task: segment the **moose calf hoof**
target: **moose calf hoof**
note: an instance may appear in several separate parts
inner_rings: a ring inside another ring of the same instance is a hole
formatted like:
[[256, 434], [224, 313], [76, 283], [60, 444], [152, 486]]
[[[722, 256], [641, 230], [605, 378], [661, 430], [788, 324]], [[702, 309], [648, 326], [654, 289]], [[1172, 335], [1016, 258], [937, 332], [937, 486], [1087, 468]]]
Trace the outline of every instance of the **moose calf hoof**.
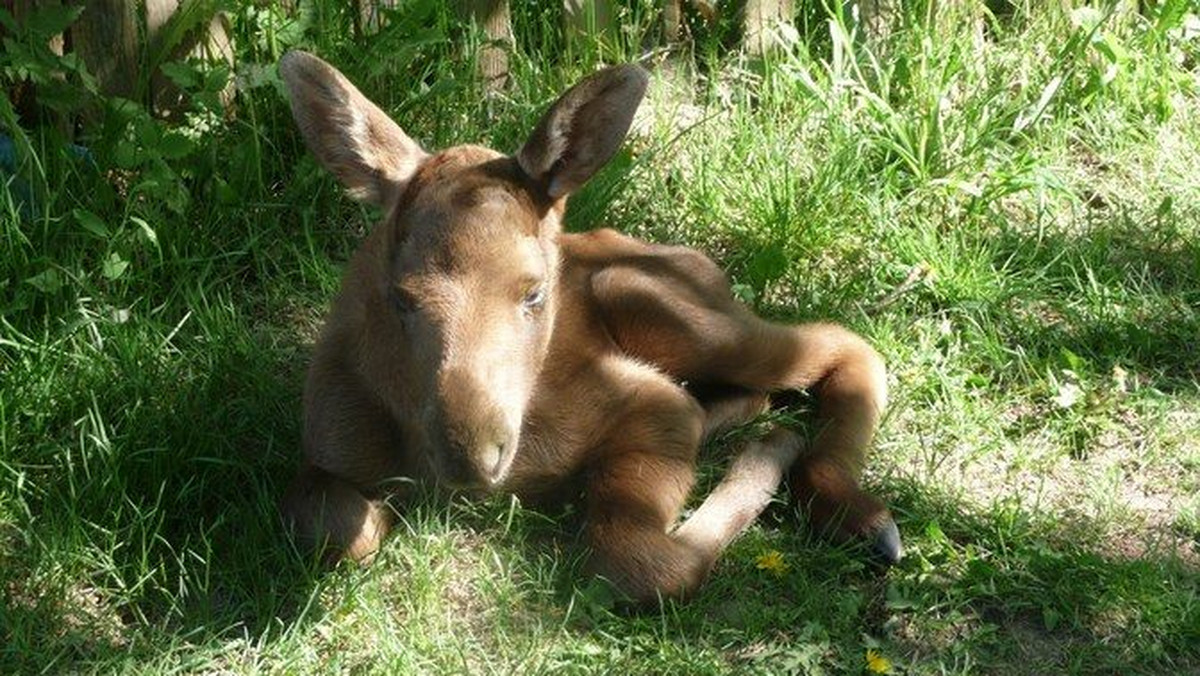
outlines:
[[876, 529], [870, 539], [872, 553], [884, 564], [888, 566], [895, 565], [900, 561], [904, 554], [902, 541], [895, 521], [889, 515], [880, 527]]
[[897, 526], [889, 510], [878, 498], [862, 490], [852, 478], [834, 462], [810, 458], [801, 460], [793, 470], [790, 481], [793, 498], [806, 515], [815, 532], [840, 542], [865, 542], [878, 562], [892, 566], [903, 557], [903, 546]]
[[829, 508], [822, 510], [809, 503], [809, 522], [816, 531], [835, 542], [848, 543], [860, 543], [865, 546], [872, 563], [887, 567], [897, 564], [904, 556], [902, 539], [897, 526], [889, 511], [875, 497], [863, 492], [858, 504], [875, 503], [879, 508], [865, 513], [850, 509], [833, 510]]

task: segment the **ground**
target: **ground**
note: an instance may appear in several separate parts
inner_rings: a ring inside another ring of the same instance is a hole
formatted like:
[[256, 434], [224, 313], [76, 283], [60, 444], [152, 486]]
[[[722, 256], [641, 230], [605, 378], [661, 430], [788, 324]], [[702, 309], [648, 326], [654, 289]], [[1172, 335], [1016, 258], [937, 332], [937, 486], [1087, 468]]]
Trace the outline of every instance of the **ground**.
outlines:
[[[39, 201], [32, 210], [0, 190], [4, 247], [0, 352], [0, 673], [869, 673], [1200, 673], [1200, 134], [1199, 20], [1186, 3], [1164, 3], [1130, 22], [1051, 10], [1013, 10], [977, 33], [968, 22], [924, 23], [915, 13], [889, 41], [890, 62], [878, 67], [839, 22], [813, 9], [765, 63], [743, 60], [717, 28], [694, 27], [697, 63], [683, 88], [654, 88], [632, 140], [570, 207], [570, 228], [612, 227], [653, 240], [694, 245], [718, 260], [745, 301], [776, 320], [836, 320], [863, 334], [888, 360], [892, 399], [865, 481], [894, 507], [908, 556], [887, 572], [807, 531], [785, 498], [730, 549], [697, 599], [630, 614], [583, 574], [577, 512], [534, 512], [504, 496], [481, 502], [418, 496], [372, 566], [324, 569], [281, 532], [276, 504], [298, 460], [302, 374], [344, 262], [375, 216], [350, 203], [301, 147], [270, 69], [284, 47], [303, 45], [339, 65], [430, 149], [470, 140], [511, 151], [557, 92], [618, 48], [562, 52], [537, 12], [522, 9], [511, 91], [486, 101], [475, 88], [450, 16], [435, 3], [413, 3], [362, 49], [335, 6], [314, 2], [293, 21], [269, 4], [237, 10], [239, 109], [228, 121], [205, 113], [204, 83], [193, 85], [197, 111], [179, 126], [110, 106], [123, 133], [87, 138], [96, 167], [57, 153], [52, 131], [26, 130], [41, 167], [24, 169]], [[752, 429], [713, 442], [700, 467], [706, 486], [718, 478], [729, 451]], [[628, 56], [652, 20], [632, 12]]]

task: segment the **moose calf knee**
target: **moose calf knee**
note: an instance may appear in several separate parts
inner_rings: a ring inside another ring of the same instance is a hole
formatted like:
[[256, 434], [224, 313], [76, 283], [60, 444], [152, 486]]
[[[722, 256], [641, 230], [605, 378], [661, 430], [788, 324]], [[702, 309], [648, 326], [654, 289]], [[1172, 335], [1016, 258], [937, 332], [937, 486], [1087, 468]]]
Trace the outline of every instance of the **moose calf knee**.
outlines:
[[391, 524], [390, 512], [387, 507], [376, 501], [369, 500], [354, 486], [325, 471], [312, 467], [305, 467], [293, 482], [283, 501], [282, 508], [284, 520], [302, 545], [318, 550], [326, 562], [334, 563], [343, 558], [368, 564], [378, 549]]

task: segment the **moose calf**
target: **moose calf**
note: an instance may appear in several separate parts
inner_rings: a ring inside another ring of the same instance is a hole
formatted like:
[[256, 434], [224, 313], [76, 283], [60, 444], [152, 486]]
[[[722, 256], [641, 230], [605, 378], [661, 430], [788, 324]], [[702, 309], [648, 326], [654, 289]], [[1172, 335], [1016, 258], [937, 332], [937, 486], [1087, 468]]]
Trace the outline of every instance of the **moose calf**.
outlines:
[[[512, 157], [471, 144], [428, 154], [332, 66], [305, 52], [290, 52], [279, 63], [294, 115], [308, 147], [356, 198], [378, 205], [385, 215], [353, 257], [315, 352], [305, 385], [304, 464], [284, 500], [283, 512], [299, 537], [337, 558], [367, 559], [377, 550], [393, 519], [385, 500], [394, 495], [399, 477], [477, 492], [506, 491], [538, 504], [583, 497], [591, 568], [635, 600], [686, 596], [698, 588], [725, 547], [765, 508], [785, 474], [816, 528], [839, 537], [866, 539], [889, 562], [901, 557], [900, 537], [888, 509], [858, 486], [864, 457], [886, 402], [885, 366], [875, 351], [853, 333], [830, 324], [785, 325], [763, 321], [733, 298], [725, 275], [711, 260], [691, 249], [645, 243], [606, 229], [577, 235], [561, 232], [566, 202], [619, 149], [647, 85], [647, 74], [634, 64], [603, 69], [574, 86], [549, 109], [520, 150]], [[771, 392], [812, 390], [819, 429], [807, 447], [797, 435], [780, 428], [741, 449], [721, 483], [686, 521], [676, 524], [693, 483], [697, 450], [707, 435], [760, 414]]]

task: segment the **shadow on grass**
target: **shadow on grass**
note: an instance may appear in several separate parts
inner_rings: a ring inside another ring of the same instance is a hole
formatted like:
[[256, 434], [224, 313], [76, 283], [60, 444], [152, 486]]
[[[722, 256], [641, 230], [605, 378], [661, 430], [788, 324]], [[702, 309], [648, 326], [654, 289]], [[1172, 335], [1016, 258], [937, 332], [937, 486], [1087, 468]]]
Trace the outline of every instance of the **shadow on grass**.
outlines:
[[892, 635], [908, 654], [927, 657], [970, 656], [977, 666], [1000, 673], [1160, 673], [1167, 667], [1182, 668], [1200, 658], [1200, 570], [1172, 550], [1144, 552], [1136, 557], [1123, 555], [1119, 543], [1104, 542], [1102, 528], [1088, 518], [1059, 519], [1008, 501], [981, 508], [965, 508], [959, 501], [917, 483], [894, 479], [887, 485], [908, 540], [908, 557], [892, 578], [887, 603]]
[[[243, 637], [264, 647], [297, 626], [318, 619], [305, 606], [322, 574], [294, 550], [278, 525], [276, 502], [295, 466], [299, 436], [299, 392], [307, 347], [256, 335], [209, 335], [204, 352], [155, 364], [125, 362], [120, 356], [83, 379], [92, 391], [68, 396], [63, 409], [95, 411], [81, 438], [107, 437], [107, 449], [93, 447], [89, 466], [65, 459], [32, 480], [38, 489], [25, 530], [9, 534], [4, 572], [4, 673], [71, 671], [101, 665], [150, 665], [195, 650]], [[600, 666], [693, 665], [697, 670], [833, 663], [857, 671], [865, 634], [881, 638], [917, 665], [969, 663], [1004, 673], [1044, 673], [1048, 670], [1143, 672], [1196, 659], [1200, 622], [1197, 572], [1167, 558], [1124, 559], [1101, 553], [1087, 523], [1053, 523], [1011, 504], [976, 513], [922, 486], [891, 478], [881, 488], [892, 497], [910, 552], [905, 562], [883, 575], [863, 563], [862, 552], [833, 546], [806, 533], [790, 509], [776, 510], [730, 550], [703, 591], [692, 602], [633, 615], [617, 612], [581, 578], [578, 562], [552, 566], [553, 596], [523, 611], [565, 614], [564, 625], [579, 636], [610, 636], [616, 657], [595, 659]], [[563, 539], [571, 547], [578, 514], [568, 518], [523, 517], [525, 533], [515, 537], [518, 558], [561, 561]], [[791, 567], [780, 577], [757, 568], [756, 557], [768, 550], [783, 551]], [[498, 517], [485, 514], [464, 519], [464, 527], [495, 531]], [[437, 498], [428, 498], [417, 509], [444, 511]]]
[[1017, 280], [1017, 293], [1004, 308], [998, 308], [1009, 345], [1020, 346], [1034, 359], [1059, 363], [1064, 348], [1084, 358], [1097, 372], [1106, 373], [1118, 365], [1149, 377], [1154, 386], [1166, 392], [1193, 391], [1200, 374], [1200, 352], [1192, 349], [1200, 329], [1200, 243], [1177, 222], [1163, 223], [1161, 214], [1122, 214], [1110, 220], [1094, 223], [1077, 233], [1052, 232], [1035, 237], [1011, 230], [998, 237], [994, 259], [999, 267], [1030, 271], [1033, 281]]
[[[300, 391], [307, 346], [261, 332], [254, 333], [205, 309], [172, 340], [183, 350], [146, 349], [162, 335], [138, 329], [136, 321], [106, 328], [106, 347], [92, 360], [49, 367], [75, 371], [50, 383], [72, 382], [74, 390], [49, 392], [43, 398], [44, 413], [16, 432], [31, 443], [6, 458], [6, 469], [22, 475], [15, 487], [6, 480], [0, 491], [26, 512], [9, 525], [10, 534], [0, 551], [0, 645], [0, 673], [74, 672], [86, 665], [138, 664], [184, 648], [239, 637], [259, 637], [297, 621], [316, 581], [315, 567], [295, 552], [280, 525], [276, 502], [294, 470], [299, 447]], [[25, 374], [32, 382], [42, 375], [34, 366]]]
[[[1059, 519], [1012, 502], [976, 508], [915, 482], [892, 476], [874, 487], [891, 502], [906, 540], [907, 557], [889, 571], [870, 564], [862, 547], [834, 545], [809, 531], [794, 507], [777, 504], [723, 556], [705, 587], [689, 602], [633, 611], [617, 604], [604, 587], [579, 577], [579, 566], [558, 571], [556, 604], [571, 615], [565, 625], [583, 642], [597, 635], [618, 637], [617, 645], [595, 659], [600, 670], [643, 669], [657, 658], [676, 670], [682, 663], [699, 673], [732, 669], [776, 673], [789, 670], [861, 672], [867, 646], [877, 646], [898, 664], [917, 673], [955, 671], [1012, 674], [1077, 673], [1176, 673], [1200, 658], [1200, 570], [1170, 550], [1127, 556], [1101, 538], [1102, 527], [1086, 518]], [[780, 552], [785, 569], [775, 572], [758, 566], [762, 554]], [[536, 538], [525, 545], [550, 551], [544, 540]], [[694, 649], [695, 656], [675, 653]]]
[[[145, 336], [113, 337], [105, 359], [78, 367], [73, 391], [44, 394], [42, 404], [56, 409], [23, 437], [46, 436], [16, 459], [35, 490], [26, 491], [28, 511], [4, 537], [1, 673], [68, 671], [91, 665], [159, 663], [168, 654], [244, 637], [263, 644], [314, 618], [305, 608], [322, 573], [294, 549], [279, 527], [276, 504], [298, 461], [301, 383], [308, 348], [288, 332], [267, 328], [245, 333], [254, 320], [239, 317], [185, 330], [174, 342], [193, 347], [149, 359]], [[730, 550], [706, 588], [691, 603], [637, 615], [613, 614], [611, 603], [581, 579], [578, 564], [555, 567], [553, 600], [574, 633], [606, 633], [645, 655], [672, 645], [704, 647], [733, 665], [821, 664], [833, 653], [840, 666], [855, 670], [863, 633], [889, 639], [915, 664], [977, 665], [1003, 673], [1066, 671], [1148, 671], [1200, 660], [1200, 585], [1196, 571], [1165, 555], [1128, 559], [1107, 553], [1087, 522], [1057, 523], [1015, 504], [974, 511], [923, 486], [892, 479], [882, 486], [893, 498], [910, 553], [903, 564], [882, 576], [862, 563], [862, 555], [806, 535], [792, 514], [774, 515]], [[1053, 362], [1064, 347], [1092, 361], [1098, 372], [1117, 364], [1162, 376], [1164, 391], [1193, 382], [1200, 360], [1189, 348], [1200, 330], [1196, 311], [1200, 248], [1187, 242], [1141, 249], [1133, 238], [1081, 243], [1060, 239], [1009, 243], [1004, 257], [1024, 255], [1031, 270], [1075, 246], [1093, 247], [1081, 257], [1094, 264], [1100, 249], [1117, 266], [1141, 260], [1162, 304], [1138, 308], [1116, 302], [1111, 313], [1081, 313], [1057, 323], [1015, 322], [1007, 326], [1010, 340]], [[575, 529], [558, 525], [533, 529], [521, 548], [559, 558], [557, 543]], [[791, 568], [779, 578], [757, 568], [756, 556], [771, 549], [786, 553]]]

